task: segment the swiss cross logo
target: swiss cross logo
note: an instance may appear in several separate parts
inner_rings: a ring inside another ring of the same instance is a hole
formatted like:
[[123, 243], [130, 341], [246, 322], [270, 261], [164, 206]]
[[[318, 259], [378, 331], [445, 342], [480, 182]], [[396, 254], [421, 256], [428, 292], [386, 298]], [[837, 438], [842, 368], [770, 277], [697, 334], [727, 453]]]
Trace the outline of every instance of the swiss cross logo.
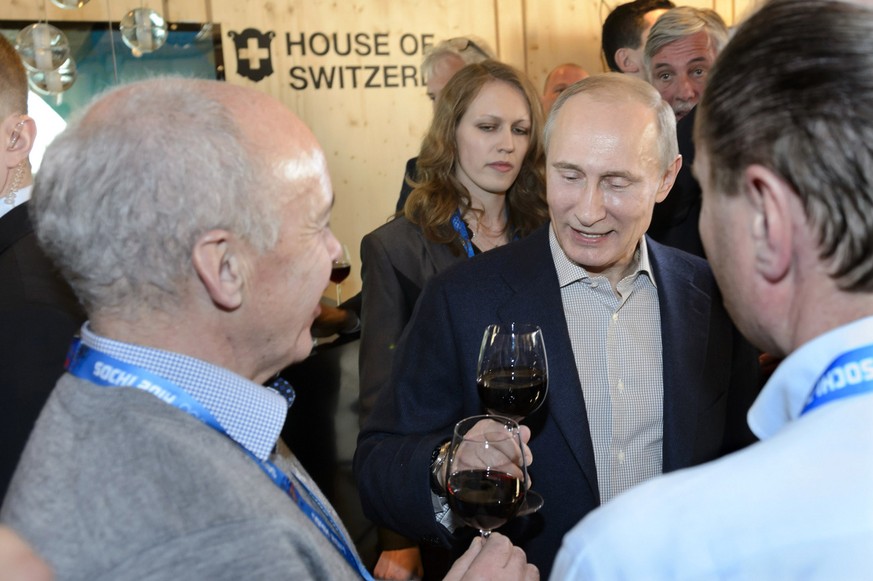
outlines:
[[228, 36], [233, 39], [237, 60], [237, 74], [256, 82], [274, 73], [272, 64], [271, 49], [270, 50], [271, 41], [275, 36], [275, 32], [271, 31], [264, 33], [252, 28], [247, 28], [240, 33], [229, 31]]

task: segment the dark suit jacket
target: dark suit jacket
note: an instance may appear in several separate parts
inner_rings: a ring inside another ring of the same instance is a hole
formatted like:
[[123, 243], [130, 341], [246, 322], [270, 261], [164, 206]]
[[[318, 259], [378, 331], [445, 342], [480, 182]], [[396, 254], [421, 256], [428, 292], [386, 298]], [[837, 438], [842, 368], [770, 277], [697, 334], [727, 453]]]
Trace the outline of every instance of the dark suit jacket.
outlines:
[[698, 224], [702, 201], [701, 187], [692, 173], [695, 152], [693, 133], [696, 111], [696, 107], [677, 123], [677, 135], [679, 151], [683, 158], [683, 163], [674, 185], [666, 199], [655, 206], [651, 223], [647, 233], [650, 237], [659, 242], [705, 258], [705, 254], [700, 236]]
[[396, 204], [396, 210], [399, 214], [403, 209], [406, 201], [413, 188], [409, 185], [407, 179], [417, 179], [417, 163], [418, 157], [408, 159], [404, 173], [404, 178], [401, 187], [400, 195]]
[[71, 291], [39, 248], [28, 215], [28, 203], [24, 203], [0, 218], [0, 383], [2, 387], [0, 413], [0, 500], [4, 496], [10, 479], [35, 421], [50, 392], [63, 372], [64, 359], [72, 337], [85, 320], [85, 314]]
[[466, 254], [454, 253], [449, 245], [432, 242], [425, 238], [421, 230], [403, 217], [397, 217], [364, 237], [361, 244], [362, 280], [361, 336], [359, 366], [361, 418], [366, 418], [372, 408], [378, 394], [388, 382], [397, 342], [410, 318], [426, 281], [436, 274], [457, 263], [468, 260]]
[[[545, 405], [525, 422], [534, 430], [530, 443], [534, 459], [530, 470], [533, 486], [546, 500], [539, 513], [512, 521], [506, 530], [546, 578], [564, 534], [599, 503], [595, 462], [581, 386], [571, 346], [546, 226], [525, 239], [483, 255], [433, 278], [424, 291], [396, 355], [392, 377], [359, 437], [354, 466], [366, 516], [412, 538], [422, 538], [445, 544], [453, 541], [447, 530], [435, 521], [429, 484], [429, 468], [433, 448], [450, 438], [455, 421], [482, 412], [475, 381], [478, 352], [483, 332], [488, 323], [518, 321], [538, 324], [542, 328], [549, 359], [549, 392]], [[649, 241], [650, 256], [658, 290], [662, 331], [664, 400], [663, 470], [670, 471], [708, 461], [753, 441], [744, 417], [759, 388], [756, 352], [738, 333], [725, 311], [710, 270], [703, 259]]]

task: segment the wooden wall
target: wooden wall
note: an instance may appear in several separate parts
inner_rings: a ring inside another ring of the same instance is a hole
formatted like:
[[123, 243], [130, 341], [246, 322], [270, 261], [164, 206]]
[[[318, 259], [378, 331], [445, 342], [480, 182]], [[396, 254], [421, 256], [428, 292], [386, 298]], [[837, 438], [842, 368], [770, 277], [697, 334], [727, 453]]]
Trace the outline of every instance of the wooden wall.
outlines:
[[[474, 34], [495, 47], [500, 59], [526, 71], [539, 88], [550, 68], [563, 62], [577, 62], [593, 74], [604, 70], [600, 53], [600, 30], [603, 19], [620, 0], [249, 0], [92, 0], [80, 10], [61, 10], [46, 0], [5, 0], [0, 18], [27, 20], [118, 20], [129, 10], [142, 5], [160, 11], [169, 22], [220, 22], [227, 82], [254, 87], [278, 97], [309, 124], [325, 149], [337, 198], [332, 223], [337, 236], [350, 247], [354, 272], [344, 287], [346, 297], [360, 288], [358, 249], [361, 237], [390, 217], [399, 191], [406, 159], [415, 155], [432, 113], [418, 69], [425, 46], [449, 37]], [[274, 33], [270, 46], [273, 73], [257, 82], [241, 77], [231, 32], [240, 33], [249, 28]], [[678, 4], [714, 8], [732, 25], [759, 0], [678, 0]]]

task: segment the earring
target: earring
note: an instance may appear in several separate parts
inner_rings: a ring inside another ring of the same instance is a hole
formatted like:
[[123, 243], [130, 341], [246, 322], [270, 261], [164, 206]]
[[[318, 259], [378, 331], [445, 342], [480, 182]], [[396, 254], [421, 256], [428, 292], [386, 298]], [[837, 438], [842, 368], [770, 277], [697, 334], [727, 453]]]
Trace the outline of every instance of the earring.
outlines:
[[14, 205], [16, 197], [16, 195], [23, 177], [26, 165], [26, 160], [22, 160], [16, 167], [15, 172], [11, 181], [10, 186], [4, 198], [4, 202], [9, 205]]
[[26, 120], [22, 119], [16, 125], [13, 130], [11, 135], [10, 142], [7, 149], [12, 150], [20, 137], [20, 133]]

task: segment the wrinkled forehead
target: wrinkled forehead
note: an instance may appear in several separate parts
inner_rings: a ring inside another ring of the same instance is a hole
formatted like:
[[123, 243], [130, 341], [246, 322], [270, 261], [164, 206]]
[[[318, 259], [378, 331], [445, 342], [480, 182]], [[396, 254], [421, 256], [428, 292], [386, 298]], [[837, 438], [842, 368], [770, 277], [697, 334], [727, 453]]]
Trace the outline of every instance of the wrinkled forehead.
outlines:
[[295, 156], [283, 161], [279, 166], [280, 178], [287, 183], [313, 185], [317, 195], [329, 199], [332, 190], [325, 157], [321, 149], [316, 146], [307, 150], [301, 151]]
[[652, 65], [669, 64], [676, 66], [680, 66], [690, 62], [713, 61], [716, 56], [716, 48], [710, 36], [704, 29], [691, 35], [680, 38], [666, 44], [652, 56]]

